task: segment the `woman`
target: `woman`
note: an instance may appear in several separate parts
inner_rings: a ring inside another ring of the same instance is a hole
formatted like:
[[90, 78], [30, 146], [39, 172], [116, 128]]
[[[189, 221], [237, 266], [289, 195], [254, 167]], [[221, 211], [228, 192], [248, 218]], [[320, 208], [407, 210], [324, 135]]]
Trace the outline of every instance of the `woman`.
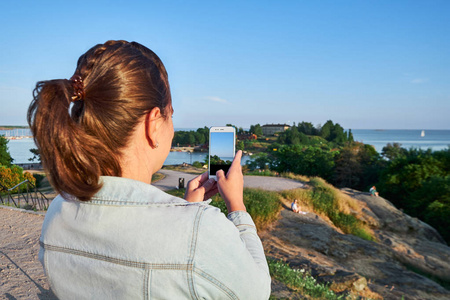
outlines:
[[[28, 119], [46, 171], [54, 188], [61, 194], [52, 201], [44, 222], [40, 242], [41, 248], [39, 256], [55, 295], [61, 299], [266, 299], [270, 293], [270, 277], [264, 253], [253, 222], [243, 204], [243, 177], [240, 165], [241, 152], [238, 152], [228, 173], [217, 171], [217, 183], [207, 179], [206, 173], [190, 181], [184, 199], [169, 195], [150, 185], [153, 174], [160, 169], [169, 152], [174, 132], [172, 118], [173, 111], [167, 73], [158, 56], [146, 47], [134, 42], [109, 41], [104, 44], [96, 45], [79, 58], [74, 76], [70, 79], [38, 82], [28, 113]], [[205, 200], [219, 191], [228, 208], [228, 219]]]

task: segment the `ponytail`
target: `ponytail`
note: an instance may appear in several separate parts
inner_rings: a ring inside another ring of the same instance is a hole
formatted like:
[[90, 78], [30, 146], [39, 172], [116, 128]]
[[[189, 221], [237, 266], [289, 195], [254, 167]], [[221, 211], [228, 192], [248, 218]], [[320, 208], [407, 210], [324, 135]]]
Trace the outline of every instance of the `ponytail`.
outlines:
[[[102, 174], [116, 176], [121, 176], [120, 166], [112, 156], [109, 160], [105, 155], [111, 152], [94, 137], [86, 133], [80, 125], [72, 119], [69, 111], [73, 89], [69, 80], [52, 80], [38, 82], [34, 91], [33, 100], [28, 111], [28, 122], [39, 150], [43, 164], [51, 183], [59, 193], [64, 192], [74, 195], [81, 200], [88, 200], [102, 187], [98, 177]], [[71, 109], [75, 112], [79, 102]]]
[[38, 82], [33, 93], [33, 100], [28, 110], [28, 121], [41, 156], [41, 160], [53, 187], [60, 193], [68, 193], [82, 200], [88, 200], [101, 188], [100, 175], [121, 176], [120, 155], [122, 149], [127, 145], [131, 133], [145, 114], [158, 106], [165, 117], [165, 109], [171, 105], [171, 99], [167, 73], [159, 57], [149, 49], [135, 42], [117, 41], [109, 41], [104, 44], [96, 45], [79, 58], [75, 75], [69, 80], [54, 80]]

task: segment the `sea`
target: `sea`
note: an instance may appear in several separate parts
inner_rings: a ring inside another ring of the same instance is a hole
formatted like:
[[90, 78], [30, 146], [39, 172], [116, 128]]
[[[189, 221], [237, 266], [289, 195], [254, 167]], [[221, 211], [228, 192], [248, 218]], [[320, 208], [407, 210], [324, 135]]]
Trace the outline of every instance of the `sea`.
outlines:
[[[390, 143], [399, 142], [403, 148], [410, 148], [431, 149], [434, 151], [446, 149], [450, 146], [450, 130], [387, 130], [365, 129], [351, 129], [355, 140], [374, 146], [377, 151], [381, 153], [383, 147]], [[33, 156], [29, 150], [36, 147], [31, 137], [18, 139], [10, 139], [8, 145], [9, 151], [15, 163], [29, 163], [28, 159]], [[204, 162], [207, 153], [192, 152], [194, 153], [184, 152], [170, 152], [164, 164], [167, 165], [175, 165], [185, 163], [191, 164], [196, 161]], [[8, 137], [27, 136], [31, 136], [29, 129], [15, 129], [13, 130], [0, 130], [0, 134]], [[250, 156], [244, 156], [242, 160], [243, 164], [247, 161], [251, 159]], [[175, 130], [190, 130], [185, 128]]]

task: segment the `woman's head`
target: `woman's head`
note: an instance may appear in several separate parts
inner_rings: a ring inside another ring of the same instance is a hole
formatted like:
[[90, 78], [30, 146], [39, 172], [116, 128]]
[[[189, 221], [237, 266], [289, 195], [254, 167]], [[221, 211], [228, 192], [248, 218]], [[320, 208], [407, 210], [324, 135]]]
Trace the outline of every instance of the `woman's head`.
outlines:
[[170, 118], [172, 111], [170, 90], [167, 73], [159, 57], [149, 49], [135, 42], [117, 41], [109, 41], [104, 44], [96, 45], [80, 57], [71, 80], [62, 79], [38, 82], [34, 91], [34, 98], [28, 110], [28, 121], [39, 149], [44, 167], [49, 175], [52, 183], [59, 192], [65, 192], [76, 196], [82, 200], [87, 200], [100, 189], [99, 175], [121, 176], [122, 171], [120, 163], [121, 152], [126, 146], [135, 128], [150, 111], [157, 107], [162, 118]]

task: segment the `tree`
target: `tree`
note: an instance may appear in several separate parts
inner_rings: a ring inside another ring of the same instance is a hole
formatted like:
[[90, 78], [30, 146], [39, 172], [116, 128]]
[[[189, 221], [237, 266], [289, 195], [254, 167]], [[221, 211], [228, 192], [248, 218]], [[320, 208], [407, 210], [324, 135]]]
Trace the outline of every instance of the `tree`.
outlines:
[[298, 174], [310, 176], [319, 176], [329, 181], [332, 177], [335, 164], [334, 158], [339, 152], [330, 150], [330, 149], [313, 146], [305, 146], [297, 144], [295, 145], [284, 145], [271, 153], [273, 159], [270, 164], [270, 168], [279, 172], [292, 172]]
[[297, 125], [297, 127], [298, 131], [307, 135], [318, 135], [319, 133], [312, 123], [308, 122], [302, 122]]
[[259, 137], [263, 135], [263, 133], [262, 128], [260, 124], [255, 124], [257, 125], [251, 125], [250, 128], [249, 132], [254, 134], [258, 136]]
[[5, 166], [10, 167], [13, 161], [13, 159], [10, 154], [9, 151], [8, 144], [9, 140], [7, 140], [4, 136], [0, 136], [0, 165], [4, 165]]
[[389, 160], [393, 160], [401, 156], [403, 156], [407, 153], [406, 149], [402, 148], [400, 143], [398, 143], [394, 142], [393, 144], [389, 143], [384, 147], [382, 149], [382, 156], [387, 159]]
[[362, 176], [362, 167], [358, 153], [360, 148], [356, 147], [347, 146], [342, 149], [339, 154], [336, 158], [336, 165], [333, 183], [340, 187], [348, 187], [353, 188], [359, 184]]
[[320, 134], [322, 138], [326, 139], [328, 141], [330, 140], [331, 132], [334, 127], [334, 125], [332, 121], [330, 120], [328, 120], [321, 128]]
[[236, 145], [236, 149], [239, 150], [243, 150], [245, 149], [245, 145], [244, 141], [240, 140], [238, 141], [237, 141]]
[[246, 162], [246, 163], [252, 171], [253, 170], [258, 168], [262, 170], [267, 169], [270, 161], [268, 153], [264, 153], [262, 152], [254, 155], [253, 155], [251, 160]]
[[405, 150], [405, 154], [396, 158], [389, 162], [387, 166], [383, 171], [380, 178], [379, 192], [392, 202], [397, 206], [404, 209], [408, 213], [414, 213], [414, 208], [415, 204], [411, 202], [414, 193], [422, 188], [425, 183], [433, 177], [443, 177], [448, 175], [445, 169], [445, 162], [438, 160], [439, 156], [434, 153], [430, 149], [426, 151], [418, 149]]
[[206, 140], [204, 135], [201, 133], [197, 131], [194, 135], [195, 135], [196, 144], [198, 145], [202, 145], [205, 144]]
[[36, 160], [38, 160], [39, 163], [41, 163], [41, 159], [39, 151], [37, 148], [33, 148], [31, 149], [30, 150], [30, 151], [33, 155], [33, 157], [28, 159], [29, 161], [34, 162]]
[[354, 141], [354, 139], [351, 129], [349, 129], [348, 134], [348, 142], [353, 143]]

